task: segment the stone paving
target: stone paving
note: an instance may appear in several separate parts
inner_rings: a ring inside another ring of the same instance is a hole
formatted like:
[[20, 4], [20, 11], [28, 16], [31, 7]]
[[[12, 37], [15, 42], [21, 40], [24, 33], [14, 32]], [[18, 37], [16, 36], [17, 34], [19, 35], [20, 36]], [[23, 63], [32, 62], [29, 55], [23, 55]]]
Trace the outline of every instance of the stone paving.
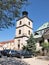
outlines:
[[12, 57], [7, 57], [9, 58], [5, 57], [1, 57], [3, 58], [0, 58], [0, 65], [30, 65], [20, 59]]
[[35, 57], [27, 59], [28, 58], [22, 60], [30, 64], [31, 65], [49, 65], [49, 59], [45, 58], [47, 57], [43, 57], [39, 56], [41, 57]]
[[15, 57], [4, 57], [0, 58], [0, 65], [49, 65], [49, 58], [48, 60], [44, 59], [48, 57], [40, 57], [42, 56], [38, 57], [28, 58], [19, 59]]

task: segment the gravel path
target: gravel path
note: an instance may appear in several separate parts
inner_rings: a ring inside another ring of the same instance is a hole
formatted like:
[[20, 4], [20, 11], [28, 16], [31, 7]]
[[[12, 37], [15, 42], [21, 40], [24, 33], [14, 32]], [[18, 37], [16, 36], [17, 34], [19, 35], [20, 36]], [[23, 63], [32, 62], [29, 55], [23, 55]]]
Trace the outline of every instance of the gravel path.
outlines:
[[0, 65], [30, 65], [20, 59], [16, 58], [12, 57], [14, 58], [10, 57], [8, 58], [6, 57], [2, 57], [4, 58], [0, 58]]

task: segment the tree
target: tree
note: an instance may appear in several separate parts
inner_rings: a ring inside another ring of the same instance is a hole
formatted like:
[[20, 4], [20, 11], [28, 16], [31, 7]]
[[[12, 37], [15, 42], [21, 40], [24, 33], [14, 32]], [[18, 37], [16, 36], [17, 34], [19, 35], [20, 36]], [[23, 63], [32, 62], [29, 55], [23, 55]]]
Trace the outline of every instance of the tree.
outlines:
[[49, 43], [43, 42], [45, 43], [42, 43], [43, 50], [44, 49], [48, 51], [49, 51]]
[[42, 45], [43, 55], [47, 55], [47, 54], [49, 51], [49, 43], [44, 42], [43, 44], [42, 42]]
[[28, 0], [0, 0], [0, 29], [5, 28], [9, 28], [7, 27], [12, 26], [13, 22], [10, 22], [16, 18], [14, 17], [19, 17], [20, 13], [20, 11], [23, 6]]
[[36, 42], [32, 34], [31, 34], [29, 39], [27, 41], [27, 45], [22, 48], [25, 49], [31, 52], [32, 53], [36, 51]]

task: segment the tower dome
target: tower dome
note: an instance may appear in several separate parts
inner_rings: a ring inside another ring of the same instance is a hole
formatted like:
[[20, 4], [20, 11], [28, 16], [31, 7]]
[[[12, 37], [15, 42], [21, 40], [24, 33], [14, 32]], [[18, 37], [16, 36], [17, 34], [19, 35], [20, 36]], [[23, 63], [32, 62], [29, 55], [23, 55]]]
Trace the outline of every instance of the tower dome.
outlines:
[[28, 16], [28, 12], [27, 11], [23, 11], [22, 14], [22, 16]]

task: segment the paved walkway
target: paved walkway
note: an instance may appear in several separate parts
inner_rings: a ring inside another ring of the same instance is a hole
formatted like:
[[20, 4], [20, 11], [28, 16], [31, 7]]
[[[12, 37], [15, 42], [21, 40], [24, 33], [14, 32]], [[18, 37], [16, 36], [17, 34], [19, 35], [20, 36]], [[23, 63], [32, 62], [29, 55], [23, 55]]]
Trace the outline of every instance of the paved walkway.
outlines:
[[[8, 57], [4, 57], [0, 58], [0, 65], [49, 65], [49, 60], [44, 59], [47, 58], [47, 57], [40, 57], [42, 56], [38, 57], [28, 58], [20, 59], [15, 57], [11, 58], [13, 57], [6, 58]], [[23, 62], [24, 61], [26, 62]], [[48, 58], [49, 58], [49, 57], [48, 57]]]
[[0, 58], [0, 65], [30, 65], [20, 59], [15, 57], [4, 57]]
[[21, 59], [31, 65], [49, 65], [49, 60], [37, 59], [37, 57], [33, 57], [35, 58], [23, 59]]

